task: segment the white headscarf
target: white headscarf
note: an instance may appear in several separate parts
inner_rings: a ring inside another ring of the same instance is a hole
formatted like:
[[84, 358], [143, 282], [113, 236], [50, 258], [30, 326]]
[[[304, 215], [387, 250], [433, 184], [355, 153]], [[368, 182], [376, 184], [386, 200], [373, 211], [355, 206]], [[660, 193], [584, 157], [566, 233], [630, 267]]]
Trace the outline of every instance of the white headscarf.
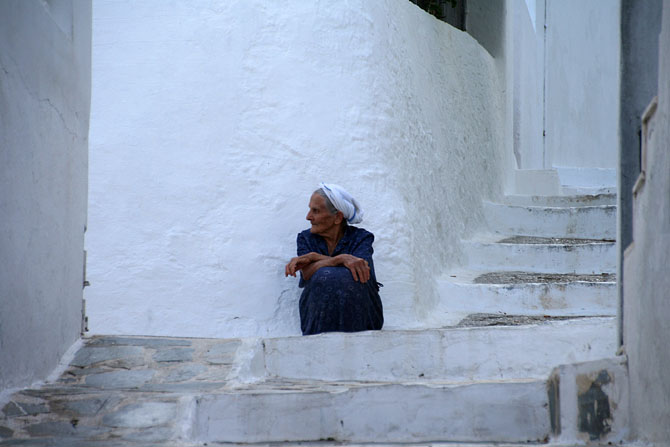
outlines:
[[360, 223], [363, 219], [363, 211], [360, 206], [360, 205], [347, 191], [338, 185], [330, 183], [328, 184], [321, 182], [319, 186], [325, 193], [337, 210], [342, 212], [348, 223], [353, 224]]

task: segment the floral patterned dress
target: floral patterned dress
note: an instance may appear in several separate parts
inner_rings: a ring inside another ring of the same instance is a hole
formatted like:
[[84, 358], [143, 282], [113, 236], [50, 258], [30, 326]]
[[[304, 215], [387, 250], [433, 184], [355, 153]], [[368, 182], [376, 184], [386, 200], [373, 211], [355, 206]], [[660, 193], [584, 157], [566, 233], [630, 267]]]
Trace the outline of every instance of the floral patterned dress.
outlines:
[[[382, 329], [383, 323], [383, 308], [379, 293], [380, 284], [377, 282], [372, 258], [374, 235], [366, 230], [348, 225], [344, 234], [331, 255], [348, 254], [367, 260], [370, 268], [370, 279], [365, 284], [355, 281], [349, 269], [343, 266], [331, 267], [324, 267], [316, 271], [309, 280], [305, 281], [301, 275], [299, 287], [304, 288], [299, 304], [302, 334], [308, 335], [326, 332], [353, 332]], [[297, 252], [298, 256], [313, 252], [329, 256], [326, 242], [322, 237], [305, 230], [297, 235]]]

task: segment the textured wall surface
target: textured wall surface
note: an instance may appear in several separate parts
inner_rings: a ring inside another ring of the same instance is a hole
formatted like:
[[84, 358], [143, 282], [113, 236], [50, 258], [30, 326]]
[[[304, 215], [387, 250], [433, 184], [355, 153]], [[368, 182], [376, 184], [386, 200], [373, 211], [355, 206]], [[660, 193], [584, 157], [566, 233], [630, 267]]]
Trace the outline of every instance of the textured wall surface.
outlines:
[[[512, 55], [514, 67], [513, 86], [513, 122], [514, 152], [517, 168], [522, 169], [538, 169], [551, 168], [544, 154], [542, 131], [544, 124], [544, 77], [545, 71], [544, 48], [544, 2], [536, 6], [532, 10], [528, 8], [528, 2], [517, 1], [509, 2], [509, 7], [513, 13], [513, 20], [510, 24], [510, 31], [513, 35], [513, 46], [508, 50]], [[531, 11], [536, 14], [531, 17]]]
[[[632, 190], [640, 171], [640, 131], [642, 114], [657, 91], [658, 57], [658, 36], [661, 26], [662, 0], [640, 2], [633, 0], [622, 0], [621, 19], [621, 53], [622, 62], [621, 81], [621, 104], [620, 121], [621, 125], [618, 176], [618, 215], [620, 260], [623, 256], [623, 252], [632, 240], [632, 217], [633, 213]], [[623, 290], [623, 284], [626, 280], [623, 275], [622, 262], [620, 262], [618, 274], [620, 295]]]
[[633, 241], [624, 258], [625, 277], [624, 288], [624, 341], [629, 360], [629, 373], [631, 404], [631, 431], [634, 438], [657, 443], [662, 446], [670, 437], [670, 378], [667, 373], [670, 368], [670, 354], [667, 346], [670, 335], [670, 277], [667, 272], [670, 261], [670, 152], [668, 145], [670, 138], [670, 1], [664, 0], [663, 5], [662, 29], [659, 42], [658, 107], [650, 123], [647, 158], [646, 182], [639, 191], [633, 203]]
[[86, 223], [87, 144], [90, 92], [91, 4], [84, 0], [49, 2], [16, 0], [0, 2], [0, 364], [0, 390], [27, 385], [46, 376], [56, 365], [61, 356], [80, 335], [81, 325], [84, 228]]
[[420, 326], [437, 301], [433, 277], [460, 257], [459, 239], [476, 230], [482, 221], [481, 198], [495, 197], [501, 185], [501, 94], [492, 57], [471, 37], [435, 19], [405, 0], [337, 2], [265, 1], [137, 2], [100, 0], [94, 4], [89, 231], [87, 237], [91, 286], [86, 292], [91, 332], [213, 336], [298, 334], [297, 279], [283, 277], [283, 266], [295, 252], [295, 234], [309, 226], [305, 218], [309, 196], [320, 180], [342, 184], [361, 202], [367, 215], [361, 226], [375, 233], [375, 261], [388, 328]]
[[615, 168], [617, 163], [619, 103], [620, 55], [620, 0], [597, 0], [586, 2], [575, 0], [546, 0], [546, 45], [545, 49], [546, 67], [545, 92], [546, 124], [545, 155], [551, 163], [547, 166], [565, 167]]

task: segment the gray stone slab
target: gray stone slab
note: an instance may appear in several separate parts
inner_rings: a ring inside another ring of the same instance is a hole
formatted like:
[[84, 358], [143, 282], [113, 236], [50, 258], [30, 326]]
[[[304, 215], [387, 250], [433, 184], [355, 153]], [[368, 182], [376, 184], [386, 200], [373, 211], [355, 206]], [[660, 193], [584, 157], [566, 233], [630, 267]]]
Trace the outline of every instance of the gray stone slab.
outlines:
[[140, 346], [153, 348], [169, 346], [191, 346], [193, 341], [186, 339], [162, 338], [160, 337], [145, 338], [133, 337], [101, 337], [99, 338], [94, 338], [86, 342], [86, 346]]
[[155, 442], [162, 441], [168, 441], [174, 437], [175, 437], [175, 428], [160, 427], [158, 428], [151, 428], [134, 431], [122, 436], [123, 439], [134, 442], [142, 442], [151, 441]]
[[24, 403], [20, 403], [21, 408], [24, 410], [27, 415], [35, 415], [47, 413], [49, 412], [49, 408], [44, 404], [39, 403], [39, 404], [28, 403], [22, 402]]
[[179, 393], [188, 393], [210, 391], [224, 388], [226, 384], [225, 382], [204, 382], [196, 381], [194, 382], [175, 383], [171, 384], [157, 383], [147, 384], [141, 387], [140, 391], [160, 392]]
[[11, 418], [12, 417], [21, 416], [25, 414], [21, 407], [16, 403], [12, 401], [11, 401], [5, 405], [2, 410], [3, 414], [4, 412], [5, 417]]
[[133, 358], [139, 359], [143, 358], [144, 350], [142, 347], [132, 346], [111, 346], [109, 347], [85, 347], [80, 349], [76, 354], [73, 360], [70, 364], [72, 366], [86, 367], [97, 363], [115, 360], [123, 360], [128, 361], [128, 359]]
[[192, 361], [194, 352], [194, 348], [169, 348], [158, 350], [153, 356], [153, 360], [157, 362], [183, 362]]
[[80, 416], [92, 416], [97, 414], [103, 407], [109, 398], [101, 397], [94, 397], [96, 398], [85, 399], [73, 401], [69, 401], [64, 403], [64, 408]]
[[178, 382], [182, 382], [193, 378], [206, 371], [207, 367], [203, 365], [199, 364], [185, 364], [187, 365], [182, 365], [169, 371], [169, 373], [164, 377], [163, 381], [171, 383]]
[[130, 357], [128, 358], [112, 360], [102, 363], [102, 365], [113, 368], [118, 368], [129, 369], [143, 366], [148, 363], [143, 357]]
[[207, 361], [212, 364], [231, 364], [233, 361], [240, 342], [236, 340], [234, 341], [221, 342], [215, 344], [208, 349], [204, 356]]
[[176, 403], [162, 402], [145, 402], [141, 403], [130, 404], [122, 407], [118, 410], [103, 417], [102, 424], [112, 427], [135, 428], [147, 428], [159, 426], [171, 422], [175, 419], [177, 411]]
[[513, 236], [498, 241], [498, 243], [519, 244], [554, 244], [569, 245], [592, 244], [608, 244], [614, 242], [614, 240], [604, 239], [569, 238], [553, 237], [518, 236]]
[[532, 283], [568, 283], [580, 281], [581, 282], [616, 282], [616, 275], [608, 273], [596, 274], [577, 274], [571, 273], [565, 274], [510, 271], [503, 272], [492, 272], [480, 275], [472, 281], [477, 284], [509, 284]]
[[131, 370], [127, 371], [115, 371], [88, 376], [85, 381], [86, 385], [103, 389], [128, 388], [136, 388], [141, 386], [152, 379], [155, 374], [155, 370]]
[[[57, 447], [131, 447], [127, 441], [117, 440], [95, 439], [94, 440], [88, 439], [83, 439], [75, 437], [59, 437], [57, 438], [39, 438], [31, 441], [36, 443], [17, 444], [22, 446]], [[133, 443], [132, 447], [143, 447]]]
[[19, 393], [26, 396], [42, 398], [43, 399], [48, 400], [55, 396], [82, 394], [86, 394], [90, 393], [90, 390], [79, 386], [74, 386], [66, 384], [58, 384], [51, 386], [45, 386], [40, 389], [33, 389], [23, 390]]
[[55, 444], [55, 440], [46, 438], [39, 438], [37, 439], [9, 439], [2, 442], [1, 446], [13, 446], [36, 447], [60, 447], [60, 444]]
[[546, 316], [518, 315], [496, 314], [478, 313], [469, 315], [458, 323], [457, 327], [474, 327], [497, 326], [516, 326], [543, 323], [553, 321], [558, 321], [579, 318], [572, 316]]
[[[19, 439], [7, 441], [2, 443], [3, 446], [9, 445], [13, 446], [34, 447], [128, 447], [128, 443], [117, 441], [79, 439], [75, 437], [62, 437], [52, 438], [38, 437], [40, 438], [28, 439]], [[140, 447], [135, 445], [134, 445], [131, 447]]]
[[64, 376], [81, 377], [79, 376], [94, 374], [107, 371], [106, 369], [99, 367], [75, 367], [67, 370]]
[[9, 438], [13, 436], [14, 431], [8, 427], [0, 426], [0, 438]]
[[25, 430], [32, 436], [51, 436], [74, 435], [78, 432], [76, 429], [71, 423], [62, 421], [50, 421], [29, 425]]

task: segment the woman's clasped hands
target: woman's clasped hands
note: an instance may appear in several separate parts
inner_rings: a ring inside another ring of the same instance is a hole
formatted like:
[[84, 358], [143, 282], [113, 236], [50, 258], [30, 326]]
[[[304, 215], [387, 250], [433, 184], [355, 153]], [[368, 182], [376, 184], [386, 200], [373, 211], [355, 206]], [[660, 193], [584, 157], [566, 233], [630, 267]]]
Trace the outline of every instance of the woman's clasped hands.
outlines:
[[303, 279], [308, 280], [316, 270], [322, 267], [328, 267], [343, 266], [350, 270], [354, 280], [365, 284], [370, 278], [370, 268], [368, 263], [365, 259], [359, 258], [349, 254], [342, 254], [332, 257], [322, 255], [312, 252], [304, 255], [292, 258], [285, 267], [285, 276], [296, 276], [298, 270], [303, 270]]

